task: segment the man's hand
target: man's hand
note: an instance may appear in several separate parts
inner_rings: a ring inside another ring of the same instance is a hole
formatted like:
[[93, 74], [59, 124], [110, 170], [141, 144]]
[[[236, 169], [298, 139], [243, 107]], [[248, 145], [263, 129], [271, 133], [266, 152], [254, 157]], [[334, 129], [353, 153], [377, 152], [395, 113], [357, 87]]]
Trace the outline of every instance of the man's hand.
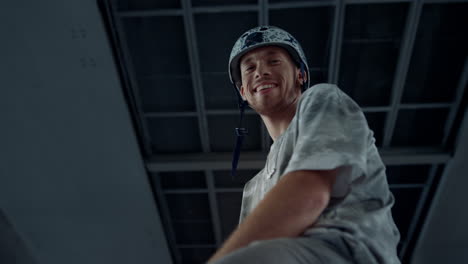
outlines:
[[314, 223], [328, 204], [331, 192], [337, 173], [337, 169], [332, 170], [307, 170], [291, 172], [283, 176], [275, 186], [268, 192], [264, 198], [252, 212], [245, 219], [230, 236], [221, 248], [210, 258], [209, 262], [214, 261], [235, 250], [246, 246], [253, 241], [270, 239], [282, 237], [294, 237], [298, 236]]

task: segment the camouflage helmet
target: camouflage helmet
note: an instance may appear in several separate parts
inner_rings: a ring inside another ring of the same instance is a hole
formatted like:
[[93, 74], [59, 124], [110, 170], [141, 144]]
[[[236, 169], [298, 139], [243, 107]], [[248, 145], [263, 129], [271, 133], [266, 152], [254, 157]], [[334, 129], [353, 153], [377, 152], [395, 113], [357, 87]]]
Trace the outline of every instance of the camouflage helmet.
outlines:
[[307, 79], [306, 88], [310, 86], [310, 78], [309, 69], [305, 55], [298, 41], [290, 34], [284, 30], [274, 26], [261, 26], [254, 28], [247, 31], [237, 40], [232, 49], [229, 61], [229, 76], [232, 84], [239, 90], [238, 83], [241, 82], [240, 65], [240, 59], [243, 55], [252, 50], [259, 47], [272, 45], [281, 47], [287, 50], [294, 61], [299, 67], [307, 73]]

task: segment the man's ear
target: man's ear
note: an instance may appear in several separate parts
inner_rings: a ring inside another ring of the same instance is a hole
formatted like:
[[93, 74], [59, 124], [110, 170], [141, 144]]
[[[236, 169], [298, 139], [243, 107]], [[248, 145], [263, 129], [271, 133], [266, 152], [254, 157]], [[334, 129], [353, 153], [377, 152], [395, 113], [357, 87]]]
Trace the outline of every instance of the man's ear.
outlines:
[[244, 87], [245, 86], [241, 85], [239, 90], [240, 92], [240, 94], [243, 100], [245, 101], [246, 99], [245, 98], [245, 94]]
[[308, 79], [307, 73], [304, 71], [303, 73], [299, 68], [298, 71], [298, 79], [301, 85], [302, 85], [307, 82], [307, 77]]

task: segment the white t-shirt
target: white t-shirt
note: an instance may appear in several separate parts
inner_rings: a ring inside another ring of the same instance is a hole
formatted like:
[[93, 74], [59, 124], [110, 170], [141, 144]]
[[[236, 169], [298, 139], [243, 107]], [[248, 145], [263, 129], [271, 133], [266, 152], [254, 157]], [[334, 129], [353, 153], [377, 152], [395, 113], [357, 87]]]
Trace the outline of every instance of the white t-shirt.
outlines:
[[264, 168], [244, 186], [240, 222], [257, 206], [259, 202], [284, 174], [298, 170], [328, 170], [340, 167], [331, 195], [331, 200], [314, 225], [306, 230], [302, 236], [335, 236], [347, 242], [357, 261], [370, 257], [379, 263], [400, 263], [396, 251], [400, 234], [392, 218], [391, 209], [394, 203], [394, 198], [388, 186], [384, 165], [377, 150], [373, 134], [360, 107], [347, 95], [334, 84], [317, 84], [308, 89], [301, 97], [294, 117], [285, 132], [280, 135], [272, 145]]

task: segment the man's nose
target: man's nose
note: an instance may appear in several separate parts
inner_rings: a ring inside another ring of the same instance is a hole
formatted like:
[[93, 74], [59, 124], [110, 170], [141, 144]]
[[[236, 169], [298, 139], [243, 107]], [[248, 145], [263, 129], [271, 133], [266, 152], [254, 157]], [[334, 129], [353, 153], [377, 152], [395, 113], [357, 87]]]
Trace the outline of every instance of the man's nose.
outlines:
[[255, 78], [259, 78], [263, 76], [267, 76], [270, 75], [270, 70], [268, 66], [263, 63], [259, 63], [257, 66], [255, 74]]

